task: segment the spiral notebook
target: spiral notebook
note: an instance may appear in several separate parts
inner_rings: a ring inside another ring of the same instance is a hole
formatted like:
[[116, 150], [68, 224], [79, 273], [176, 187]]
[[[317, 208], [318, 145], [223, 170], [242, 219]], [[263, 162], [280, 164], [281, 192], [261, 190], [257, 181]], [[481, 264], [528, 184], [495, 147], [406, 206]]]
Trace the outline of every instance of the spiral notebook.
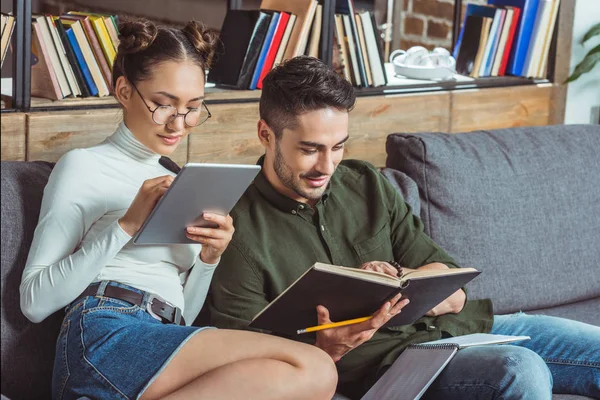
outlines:
[[530, 336], [518, 336], [483, 334], [474, 334], [450, 338], [432, 342], [409, 345], [385, 373], [360, 400], [416, 400], [420, 398], [452, 359], [459, 349], [474, 346], [494, 344], [501, 344], [530, 339]]

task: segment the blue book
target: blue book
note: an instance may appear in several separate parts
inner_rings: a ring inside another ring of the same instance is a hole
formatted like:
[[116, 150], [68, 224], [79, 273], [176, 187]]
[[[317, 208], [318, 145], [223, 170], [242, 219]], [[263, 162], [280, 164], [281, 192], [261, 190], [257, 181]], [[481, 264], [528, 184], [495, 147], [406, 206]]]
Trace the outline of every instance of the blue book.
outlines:
[[275, 32], [276, 28], [279, 18], [279, 12], [274, 12], [268, 29], [267, 34], [263, 43], [257, 63], [254, 72], [250, 87], [251, 90], [256, 90], [257, 86], [261, 73], [268, 51]]
[[458, 58], [458, 54], [460, 50], [460, 46], [462, 42], [466, 20], [468, 16], [472, 15], [482, 17], [488, 17], [493, 19], [495, 15], [496, 8], [491, 6], [471, 4], [469, 3], [466, 8], [464, 19], [457, 41], [456, 45], [453, 51], [453, 56], [456, 60]]
[[539, 0], [488, 0], [489, 3], [497, 6], [513, 6], [521, 9], [520, 21], [518, 23], [513, 45], [509, 58], [506, 73], [517, 76], [525, 76], [526, 59], [539, 4]]
[[70, 29], [66, 29], [66, 34], [74, 53], [81, 70], [87, 86], [91, 95], [94, 96], [98, 95], [98, 89], [93, 80], [90, 72], [80, 47], [77, 41], [74, 33], [71, 27]]

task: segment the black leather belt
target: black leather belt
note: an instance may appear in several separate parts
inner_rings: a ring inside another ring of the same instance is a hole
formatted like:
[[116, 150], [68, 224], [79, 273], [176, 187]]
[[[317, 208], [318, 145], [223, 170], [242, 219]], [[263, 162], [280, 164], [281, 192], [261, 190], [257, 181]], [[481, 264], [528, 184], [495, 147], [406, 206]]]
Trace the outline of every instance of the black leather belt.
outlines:
[[[161, 299], [155, 295], [149, 293], [146, 311], [154, 317], [164, 323], [172, 323], [180, 325], [185, 325], [185, 321], [179, 308], [171, 305]], [[105, 289], [103, 296], [121, 300], [141, 307], [144, 299], [144, 293], [139, 293], [125, 288], [107, 285]], [[88, 296], [97, 296], [99, 285], [95, 284], [89, 286], [75, 299], [74, 303]]]

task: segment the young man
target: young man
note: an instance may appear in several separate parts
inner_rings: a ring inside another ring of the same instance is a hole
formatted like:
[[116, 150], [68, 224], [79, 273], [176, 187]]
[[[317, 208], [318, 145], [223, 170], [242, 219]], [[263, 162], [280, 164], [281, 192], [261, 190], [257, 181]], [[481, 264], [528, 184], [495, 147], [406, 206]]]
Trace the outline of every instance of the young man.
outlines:
[[[352, 86], [317, 59], [299, 56], [274, 69], [263, 81], [258, 137], [266, 152], [259, 161], [262, 171], [231, 213], [237, 229], [212, 280], [210, 305], [212, 322], [218, 327], [246, 329], [253, 316], [283, 291], [317, 261], [396, 274], [395, 261], [405, 268], [457, 268], [456, 263], [423, 232], [422, 222], [411, 211], [399, 194], [374, 167], [365, 162], [342, 159], [348, 135], [349, 113], [354, 106], [355, 96]], [[552, 390], [600, 397], [600, 328], [573, 321], [549, 317], [524, 315], [493, 316], [491, 300], [467, 300], [464, 290], [459, 290], [412, 325], [378, 329], [406, 305], [406, 300], [396, 298], [382, 306], [372, 319], [359, 324], [320, 331], [314, 337], [295, 337], [291, 339], [305, 340], [324, 350], [338, 363], [339, 391], [353, 398], [359, 398], [389, 366], [408, 345], [451, 336], [482, 332], [531, 336], [531, 340], [508, 346], [482, 346], [461, 350], [425, 394], [431, 399], [498, 398], [550, 399]], [[320, 306], [317, 310], [319, 324], [330, 322], [328, 310]]]

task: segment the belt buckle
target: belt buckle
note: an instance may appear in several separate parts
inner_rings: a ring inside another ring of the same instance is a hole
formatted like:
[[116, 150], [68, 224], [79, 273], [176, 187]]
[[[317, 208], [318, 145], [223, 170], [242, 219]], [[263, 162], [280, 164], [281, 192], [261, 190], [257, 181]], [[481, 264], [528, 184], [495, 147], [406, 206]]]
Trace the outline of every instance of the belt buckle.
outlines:
[[[164, 323], [165, 321], [171, 323], [171, 322], [180, 325], [182, 318], [181, 310], [175, 306], [163, 299], [159, 296], [153, 294], [149, 294], [146, 309], [149, 314], [156, 319]], [[173, 321], [169, 321], [169, 320], [155, 313], [152, 309], [152, 307], [154, 300], [158, 300], [171, 307], [175, 310]]]
[[162, 300], [159, 297], [154, 295], [155, 294], [150, 294], [147, 301], [146, 310], [151, 316], [161, 322], [163, 322], [163, 318], [155, 313], [152, 309], [153, 301], [156, 299]]

